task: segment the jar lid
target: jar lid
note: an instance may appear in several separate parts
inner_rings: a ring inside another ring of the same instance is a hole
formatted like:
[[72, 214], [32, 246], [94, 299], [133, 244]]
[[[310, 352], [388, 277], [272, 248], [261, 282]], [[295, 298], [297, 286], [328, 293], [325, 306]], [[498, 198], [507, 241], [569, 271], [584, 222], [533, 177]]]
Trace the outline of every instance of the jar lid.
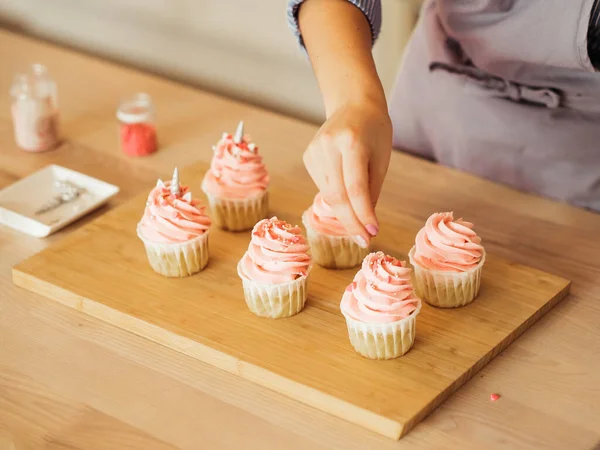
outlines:
[[46, 67], [40, 64], [33, 64], [27, 72], [19, 73], [15, 75], [13, 83], [11, 87], [10, 93], [15, 99], [43, 98], [56, 96], [56, 85], [48, 73]]
[[117, 111], [116, 116], [119, 121], [126, 123], [137, 123], [152, 120], [154, 111], [151, 98], [148, 94], [140, 93], [121, 102]]

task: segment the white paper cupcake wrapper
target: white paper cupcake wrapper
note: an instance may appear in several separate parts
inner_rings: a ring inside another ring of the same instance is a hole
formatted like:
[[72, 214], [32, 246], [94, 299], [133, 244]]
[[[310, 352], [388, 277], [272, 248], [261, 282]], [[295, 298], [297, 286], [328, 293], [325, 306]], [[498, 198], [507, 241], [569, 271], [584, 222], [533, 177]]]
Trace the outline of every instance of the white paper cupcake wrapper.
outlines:
[[345, 315], [348, 331], [350, 341], [356, 352], [362, 356], [371, 359], [383, 360], [396, 358], [405, 354], [412, 346], [415, 340], [417, 315], [419, 314], [421, 306], [409, 316], [399, 321], [385, 324], [371, 324], [362, 322]]
[[370, 248], [362, 248], [356, 243], [352, 237], [346, 236], [331, 236], [319, 233], [312, 228], [308, 223], [305, 212], [301, 218], [307, 233], [307, 237], [311, 248], [311, 254], [315, 262], [320, 266], [331, 269], [346, 269], [360, 266], [363, 260], [370, 252]]
[[307, 285], [308, 275], [287, 283], [273, 285], [251, 281], [241, 275], [238, 264], [238, 273], [242, 280], [245, 300], [248, 307], [252, 312], [258, 316], [276, 319], [288, 317], [299, 313], [304, 307], [307, 297]]
[[432, 306], [443, 308], [453, 308], [465, 306], [473, 301], [477, 296], [480, 289], [482, 270], [486, 258], [485, 250], [482, 254], [481, 260], [477, 266], [465, 272], [453, 272], [429, 270], [418, 265], [413, 258], [415, 247], [413, 246], [409, 253], [409, 258], [414, 270], [414, 275], [415, 281], [414, 285], [417, 296]]
[[208, 237], [208, 231], [193, 239], [182, 243], [173, 243], [169, 244], [157, 243], [150, 241], [143, 237], [138, 228], [138, 236], [144, 243], [148, 260], [152, 268], [159, 274], [169, 277], [183, 277], [191, 275], [200, 271], [205, 268], [209, 260]]
[[268, 192], [266, 191], [261, 195], [245, 199], [229, 199], [215, 196], [210, 194], [205, 191], [211, 212], [211, 219], [216, 226], [222, 229], [232, 231], [242, 231], [252, 229], [257, 222], [267, 217], [268, 213]]

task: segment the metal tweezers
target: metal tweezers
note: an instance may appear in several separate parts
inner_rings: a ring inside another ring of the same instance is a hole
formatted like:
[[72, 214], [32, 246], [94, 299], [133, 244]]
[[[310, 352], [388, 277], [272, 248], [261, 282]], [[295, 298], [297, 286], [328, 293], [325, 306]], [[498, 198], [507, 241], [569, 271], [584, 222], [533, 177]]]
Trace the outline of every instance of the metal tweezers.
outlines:
[[37, 215], [41, 215], [56, 209], [64, 204], [72, 202], [80, 196], [83, 191], [84, 190], [68, 181], [62, 180], [55, 180], [53, 187], [60, 193], [45, 204], [33, 214]]

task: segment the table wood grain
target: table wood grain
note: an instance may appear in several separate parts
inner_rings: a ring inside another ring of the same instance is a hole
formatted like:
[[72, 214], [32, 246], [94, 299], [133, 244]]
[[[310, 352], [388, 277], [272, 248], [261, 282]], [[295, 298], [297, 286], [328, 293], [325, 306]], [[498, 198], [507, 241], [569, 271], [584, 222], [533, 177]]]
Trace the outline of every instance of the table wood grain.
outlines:
[[[13, 140], [8, 95], [0, 97], [0, 189], [50, 163], [60, 164], [119, 185], [122, 191], [107, 207], [43, 241], [0, 226], [0, 448], [19, 449], [198, 449], [384, 449], [389, 448], [444, 449], [487, 448], [593, 449], [600, 441], [600, 215], [529, 195], [399, 153], [394, 153], [388, 177], [409, 177], [415, 188], [396, 193], [408, 230], [419, 226], [432, 211], [453, 209], [475, 221], [490, 253], [573, 280], [570, 295], [398, 443], [393, 442], [188, 357], [13, 286], [10, 267], [150, 186], [158, 176], [167, 177], [174, 163], [183, 167], [199, 160], [207, 162], [208, 149], [224, 130], [233, 130], [238, 120], [244, 119], [256, 140], [268, 151], [268, 164], [277, 164], [283, 177], [303, 170], [300, 154], [316, 130], [315, 126], [41, 42], [0, 30], [0, 92], [7, 92], [14, 73], [34, 62], [45, 63], [59, 83], [62, 125], [67, 141], [58, 151], [34, 155], [17, 150]], [[119, 99], [138, 90], [151, 93], [157, 104], [161, 151], [150, 158], [130, 159], [119, 151], [114, 113]], [[493, 391], [503, 396], [493, 404], [488, 398]], [[393, 220], [393, 213], [381, 212], [383, 222]], [[418, 181], [426, 176], [431, 181], [426, 186]]]
[[[209, 238], [210, 256], [209, 265], [196, 275], [176, 280], [157, 275], [151, 268], [136, 229], [148, 199], [148, 192], [141, 192], [138, 196], [13, 268], [13, 281], [17, 285], [249, 380], [387, 437], [397, 439], [404, 435], [568, 294], [570, 282], [566, 279], [502, 259], [488, 251], [478, 300], [464, 308], [444, 309], [424, 305], [418, 317], [416, 341], [408, 354], [392, 361], [376, 362], [358, 356], [349, 343], [346, 323], [340, 311], [340, 299], [357, 270], [330, 270], [316, 266], [311, 269], [307, 303], [302, 313], [284, 320], [266, 320], [251, 313], [243, 300], [242, 285], [236, 267], [249, 246], [250, 232], [232, 233], [212, 227]], [[391, 179], [382, 190], [378, 205], [381, 210], [396, 213], [392, 222], [379, 221], [381, 231], [373, 243], [373, 250], [383, 249], [387, 253], [405, 261], [419, 229], [410, 230], [400, 227], [405, 221], [402, 209], [396, 208], [395, 193], [408, 188], [406, 179]], [[293, 178], [281, 179], [277, 167], [270, 166], [269, 213], [293, 224], [301, 223], [301, 215], [315, 196], [308, 175], [299, 173]], [[196, 190], [210, 166], [199, 161], [180, 172], [180, 179], [203, 205], [208, 203], [206, 197]]]

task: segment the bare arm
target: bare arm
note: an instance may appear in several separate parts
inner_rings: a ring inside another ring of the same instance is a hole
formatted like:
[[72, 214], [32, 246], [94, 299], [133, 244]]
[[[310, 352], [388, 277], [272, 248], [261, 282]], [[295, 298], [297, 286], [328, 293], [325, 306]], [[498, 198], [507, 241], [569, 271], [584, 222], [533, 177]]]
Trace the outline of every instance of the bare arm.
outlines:
[[374, 208], [378, 198], [388, 165], [391, 151], [391, 126], [384, 93], [371, 53], [372, 36], [369, 24], [362, 11], [346, 0], [306, 0], [300, 9], [299, 16], [300, 30], [323, 96], [327, 119], [305, 152], [304, 159], [308, 171], [341, 222], [361, 246], [366, 246], [372, 237], [377, 234], [379, 227]]
[[382, 85], [376, 72], [371, 50], [372, 40], [370, 26], [365, 16], [357, 7], [345, 0], [306, 0], [300, 9], [299, 22], [304, 44], [309, 55], [325, 104], [327, 116], [351, 100], [361, 101], [366, 100], [385, 107], [385, 99]]

